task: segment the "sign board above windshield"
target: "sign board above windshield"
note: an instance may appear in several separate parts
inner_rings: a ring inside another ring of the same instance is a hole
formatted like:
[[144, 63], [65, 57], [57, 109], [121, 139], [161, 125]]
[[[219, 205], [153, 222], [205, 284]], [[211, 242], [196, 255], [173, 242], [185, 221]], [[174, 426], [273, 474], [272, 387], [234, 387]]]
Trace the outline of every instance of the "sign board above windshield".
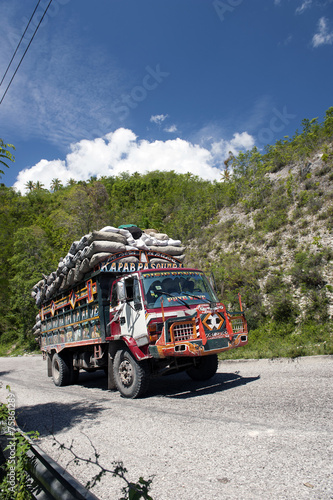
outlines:
[[102, 261], [95, 267], [95, 271], [121, 273], [128, 273], [142, 270], [151, 269], [179, 268], [182, 267], [182, 263], [174, 257], [160, 252], [139, 250], [132, 250], [134, 251], [121, 252], [111, 255]]

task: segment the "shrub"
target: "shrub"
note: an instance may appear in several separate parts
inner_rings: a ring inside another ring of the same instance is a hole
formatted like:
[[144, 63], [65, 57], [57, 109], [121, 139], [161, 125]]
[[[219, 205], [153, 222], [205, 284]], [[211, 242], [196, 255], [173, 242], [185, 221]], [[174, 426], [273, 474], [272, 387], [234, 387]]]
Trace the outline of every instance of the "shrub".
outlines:
[[303, 285], [309, 289], [319, 289], [323, 287], [326, 283], [321, 273], [320, 266], [322, 262], [323, 256], [322, 252], [315, 254], [310, 254], [306, 252], [298, 252], [295, 256], [295, 264], [292, 268], [291, 273], [293, 280], [296, 285]]
[[286, 323], [294, 322], [299, 313], [299, 308], [295, 304], [291, 295], [287, 293], [280, 289], [279, 292], [271, 297], [271, 308], [272, 318], [277, 322], [282, 323]]
[[18, 339], [18, 335], [16, 332], [10, 331], [6, 331], [8, 332], [4, 332], [0, 337], [0, 344], [7, 345], [5, 344], [10, 344], [16, 342]]

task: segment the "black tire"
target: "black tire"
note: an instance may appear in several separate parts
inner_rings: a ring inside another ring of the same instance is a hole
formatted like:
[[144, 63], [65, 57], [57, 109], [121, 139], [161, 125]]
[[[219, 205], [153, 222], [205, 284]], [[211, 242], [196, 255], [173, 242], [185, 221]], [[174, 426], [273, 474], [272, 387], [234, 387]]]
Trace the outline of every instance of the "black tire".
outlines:
[[218, 357], [216, 354], [204, 356], [196, 360], [195, 364], [190, 368], [186, 372], [191, 379], [197, 381], [204, 381], [209, 379], [213, 377], [217, 371], [218, 365]]
[[52, 362], [52, 375], [53, 381], [56, 386], [62, 386], [69, 385], [71, 382], [72, 368], [70, 362], [70, 358], [64, 354], [57, 354], [57, 353], [53, 355]]
[[142, 396], [147, 391], [149, 383], [149, 372], [147, 364], [144, 362], [138, 363], [130, 352], [126, 349], [121, 349], [116, 352], [113, 363], [113, 367], [114, 381], [118, 390], [121, 394], [124, 397], [133, 399]]

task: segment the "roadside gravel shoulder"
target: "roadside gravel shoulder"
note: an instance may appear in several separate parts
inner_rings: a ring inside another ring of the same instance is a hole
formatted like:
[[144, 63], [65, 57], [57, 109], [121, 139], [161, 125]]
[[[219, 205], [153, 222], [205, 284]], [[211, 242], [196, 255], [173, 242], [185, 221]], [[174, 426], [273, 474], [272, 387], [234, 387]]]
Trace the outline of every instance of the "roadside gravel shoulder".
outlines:
[[[137, 400], [125, 400], [116, 392], [107, 391], [106, 379], [102, 372], [93, 374], [83, 373], [78, 385], [60, 388], [56, 387], [46, 375], [46, 364], [40, 356], [1, 359], [0, 377], [4, 385], [8, 383], [16, 395], [19, 426], [25, 430], [38, 430], [41, 435], [40, 447], [65, 467], [71, 457], [53, 445], [52, 433], [61, 442], [69, 445], [73, 442], [74, 449], [81, 457], [93, 456], [92, 442], [99, 454], [101, 463], [109, 467], [115, 459], [123, 461], [131, 480], [154, 475], [152, 495], [155, 500], [229, 499], [295, 499], [328, 500], [333, 498], [332, 475], [333, 452], [332, 395], [333, 356], [320, 356], [291, 359], [231, 360], [220, 362], [218, 372], [213, 379], [205, 383], [194, 383], [184, 374], [153, 380], [147, 397]], [[120, 497], [121, 481], [107, 476], [93, 491], [102, 500]], [[84, 484], [96, 471], [93, 467], [77, 466], [71, 463], [67, 470]], [[4, 387], [0, 391], [2, 398]]]

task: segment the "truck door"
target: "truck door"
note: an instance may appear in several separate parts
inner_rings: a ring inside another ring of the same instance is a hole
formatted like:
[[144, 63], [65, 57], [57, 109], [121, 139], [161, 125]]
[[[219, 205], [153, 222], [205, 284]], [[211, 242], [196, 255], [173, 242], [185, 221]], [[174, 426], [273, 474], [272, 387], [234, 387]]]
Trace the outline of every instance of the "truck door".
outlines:
[[110, 334], [114, 336], [119, 336], [121, 332], [119, 318], [121, 310], [121, 305], [118, 299], [118, 289], [116, 281], [113, 285], [111, 290], [110, 309], [109, 322], [110, 330]]
[[119, 317], [121, 335], [125, 335], [133, 337], [139, 346], [144, 345], [148, 343], [148, 337], [144, 310], [142, 302], [141, 292], [138, 279], [136, 276], [130, 276], [121, 279], [117, 284], [118, 299], [121, 310]]

